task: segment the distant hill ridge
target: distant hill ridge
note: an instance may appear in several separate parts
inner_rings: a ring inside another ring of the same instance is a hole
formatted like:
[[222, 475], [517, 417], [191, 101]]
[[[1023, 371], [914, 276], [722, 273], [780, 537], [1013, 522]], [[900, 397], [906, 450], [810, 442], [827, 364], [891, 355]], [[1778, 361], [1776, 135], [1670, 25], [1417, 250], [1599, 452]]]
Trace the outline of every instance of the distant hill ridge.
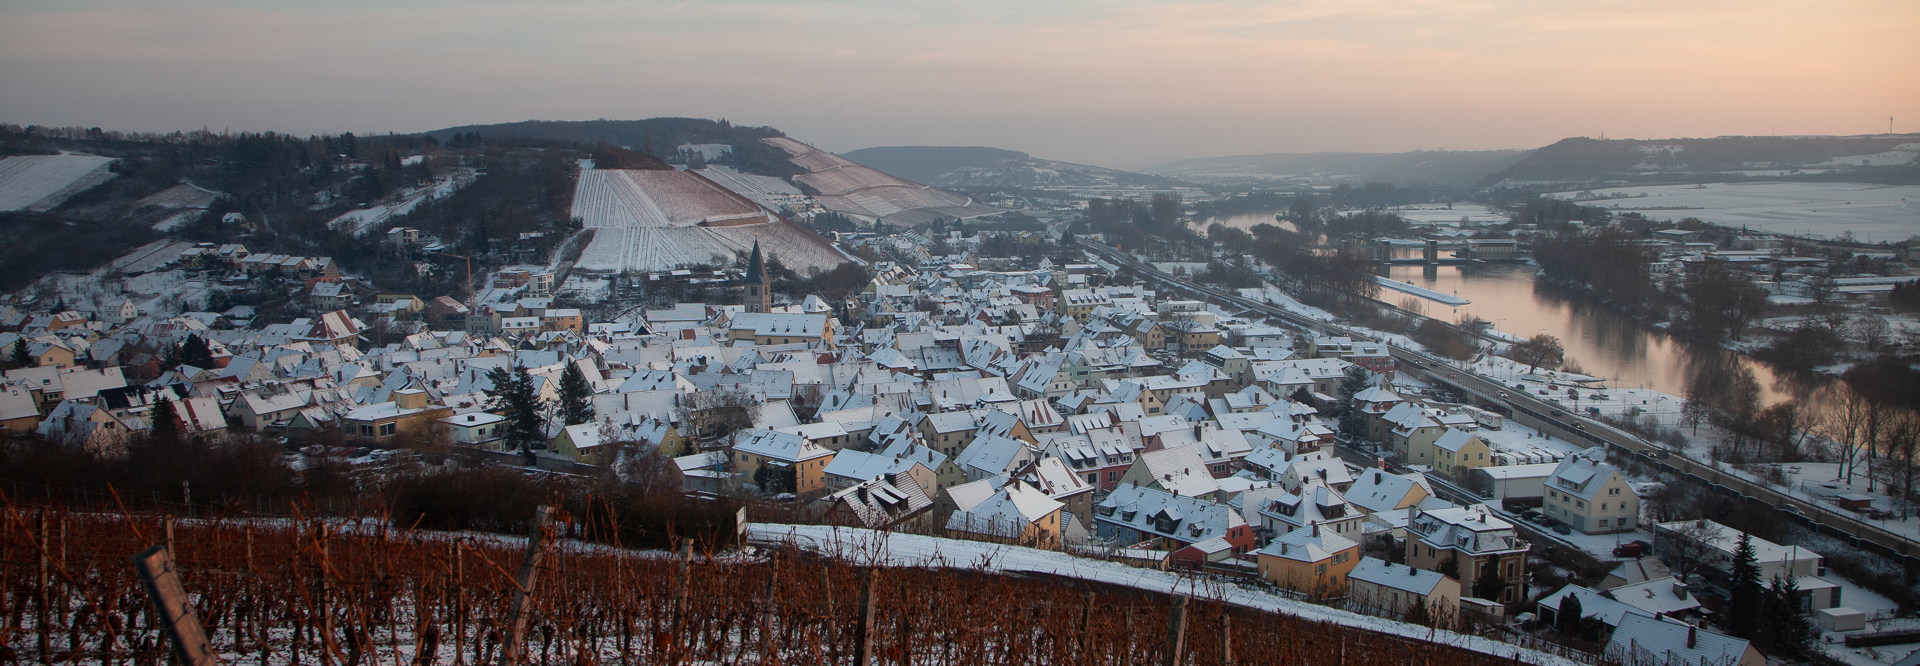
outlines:
[[1087, 188], [1169, 188], [1186, 184], [1176, 179], [1097, 166], [1036, 158], [1025, 152], [978, 146], [887, 146], [860, 149], [842, 153], [842, 157], [900, 178], [924, 184], [951, 187], [1011, 187], [1064, 189]]
[[1492, 173], [1506, 169], [1533, 151], [1525, 150], [1454, 151], [1440, 150], [1397, 153], [1331, 152], [1307, 153], [1276, 153], [1195, 158], [1174, 161], [1145, 169], [1149, 173], [1202, 182], [1229, 183], [1287, 183], [1303, 185], [1374, 182], [1382, 182], [1405, 186], [1471, 187]]
[[1481, 181], [1485, 186], [1506, 182], [1577, 181], [1618, 179], [1688, 181], [1690, 176], [1769, 175], [1763, 172], [1806, 170], [1846, 170], [1848, 176], [1872, 180], [1914, 170], [1915, 160], [1920, 157], [1920, 134], [1895, 135], [1758, 137], [1750, 136], [1645, 140], [1637, 139], [1600, 140], [1582, 137], [1568, 138], [1539, 149]]
[[736, 126], [726, 120], [674, 117], [660, 117], [636, 120], [543, 121], [539, 120], [453, 127], [422, 133], [444, 142], [457, 134], [476, 133], [491, 137], [522, 137], [571, 141], [587, 144], [609, 144], [663, 158], [673, 156], [680, 145], [717, 143], [732, 146], [732, 152], [721, 162], [747, 172], [782, 177], [805, 172], [788, 160], [785, 152], [761, 142], [763, 138], [786, 136], [783, 132], [771, 127]]

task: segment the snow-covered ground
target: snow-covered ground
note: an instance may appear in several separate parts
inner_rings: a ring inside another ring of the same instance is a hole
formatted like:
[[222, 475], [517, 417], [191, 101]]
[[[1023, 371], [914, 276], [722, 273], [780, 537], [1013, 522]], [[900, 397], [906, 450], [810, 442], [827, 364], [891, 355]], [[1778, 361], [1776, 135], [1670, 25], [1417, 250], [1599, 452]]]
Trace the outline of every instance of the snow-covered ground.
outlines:
[[1060, 552], [924, 536], [897, 534], [833, 526], [758, 524], [748, 526], [750, 542], [763, 545], [789, 544], [861, 562], [899, 566], [960, 568], [1009, 573], [1036, 573], [1124, 586], [1153, 592], [1182, 593], [1255, 609], [1454, 646], [1537, 664], [1571, 664], [1566, 659], [1486, 639], [1382, 619], [1296, 600], [1206, 577], [1129, 567], [1122, 564], [1082, 558]]
[[364, 236], [390, 219], [408, 214], [422, 202], [432, 199], [447, 196], [477, 178], [477, 171], [461, 167], [437, 179], [433, 184], [415, 189], [405, 190], [395, 196], [392, 202], [348, 212], [328, 222], [330, 228], [357, 236]]
[[1503, 224], [1509, 221], [1509, 214], [1479, 204], [1455, 203], [1453, 204], [1426, 204], [1412, 205], [1389, 209], [1393, 213], [1412, 223], [1423, 224], [1438, 224], [1458, 226], [1464, 218], [1469, 225]]
[[[1628, 198], [1585, 201], [1584, 205], [1602, 206], [1618, 212], [1639, 212], [1651, 218], [1676, 220], [1690, 216], [1718, 225], [1800, 236], [1837, 238], [1850, 230], [1858, 240], [1871, 242], [1903, 240], [1920, 232], [1920, 186], [1896, 186], [1854, 183], [1798, 182], [1689, 185], [1639, 186], [1593, 190], [1592, 195], [1606, 197], [1618, 192]], [[1549, 196], [1571, 200], [1581, 196], [1582, 192], [1561, 192]]]
[[24, 209], [47, 210], [57, 206], [75, 194], [105, 182], [116, 175], [109, 170], [113, 158], [79, 155], [25, 155], [8, 157], [0, 161], [0, 211], [16, 211]]

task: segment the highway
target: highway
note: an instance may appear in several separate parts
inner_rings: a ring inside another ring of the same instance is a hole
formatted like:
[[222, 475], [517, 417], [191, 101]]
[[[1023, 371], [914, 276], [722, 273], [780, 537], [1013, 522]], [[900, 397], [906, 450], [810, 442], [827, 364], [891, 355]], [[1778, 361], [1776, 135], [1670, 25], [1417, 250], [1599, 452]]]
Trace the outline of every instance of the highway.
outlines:
[[[1772, 510], [1776, 518], [1846, 542], [1857, 548], [1885, 556], [1907, 567], [1920, 565], [1920, 543], [1880, 528], [1855, 517], [1726, 472], [1671, 452], [1665, 447], [1574, 412], [1513, 387], [1416, 351], [1388, 345], [1399, 372], [1416, 372], [1430, 382], [1465, 394], [1475, 405], [1497, 407], [1522, 424], [1570, 441], [1602, 446], [1723, 497]], [[1280, 319], [1316, 336], [1349, 336], [1355, 340], [1378, 341], [1374, 338], [1265, 303], [1185, 281], [1103, 244], [1081, 238], [1080, 246], [1158, 283], [1213, 301], [1229, 304]]]

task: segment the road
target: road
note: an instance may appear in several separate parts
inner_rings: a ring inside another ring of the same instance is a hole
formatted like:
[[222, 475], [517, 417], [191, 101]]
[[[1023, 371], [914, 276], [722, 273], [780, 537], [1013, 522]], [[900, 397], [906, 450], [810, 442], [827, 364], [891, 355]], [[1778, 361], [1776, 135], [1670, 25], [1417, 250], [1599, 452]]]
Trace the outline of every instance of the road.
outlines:
[[[1920, 566], [1920, 543], [1864, 522], [1859, 518], [1826, 508], [1685, 457], [1632, 434], [1575, 413], [1526, 392], [1420, 352], [1388, 345], [1399, 371], [1416, 373], [1432, 383], [1460, 392], [1476, 405], [1497, 407], [1522, 424], [1569, 441], [1607, 447], [1614, 452], [1635, 457], [1639, 462], [1732, 500], [1770, 508], [1778, 520], [1801, 525], [1811, 531], [1840, 539], [1857, 548], [1885, 556], [1907, 567]], [[1184, 281], [1109, 246], [1083, 239], [1078, 242], [1082, 247], [1167, 287], [1268, 315], [1316, 335], [1351, 337], [1356, 340], [1378, 341], [1374, 338], [1262, 302]]]

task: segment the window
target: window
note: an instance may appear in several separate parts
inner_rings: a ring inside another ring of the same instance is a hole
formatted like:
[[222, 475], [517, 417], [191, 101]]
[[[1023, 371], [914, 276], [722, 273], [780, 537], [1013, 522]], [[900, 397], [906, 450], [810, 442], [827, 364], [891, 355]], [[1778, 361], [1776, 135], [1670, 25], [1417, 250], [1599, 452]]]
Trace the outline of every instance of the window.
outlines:
[[386, 423], [379, 426], [379, 432], [380, 436], [390, 436], [395, 434], [396, 430], [396, 423]]
[[1602, 519], [1598, 521], [1598, 527], [1603, 529], [1609, 527], [1609, 521], [1606, 519]]
[[1585, 509], [1585, 505], [1584, 501], [1576, 501], [1577, 508]]

